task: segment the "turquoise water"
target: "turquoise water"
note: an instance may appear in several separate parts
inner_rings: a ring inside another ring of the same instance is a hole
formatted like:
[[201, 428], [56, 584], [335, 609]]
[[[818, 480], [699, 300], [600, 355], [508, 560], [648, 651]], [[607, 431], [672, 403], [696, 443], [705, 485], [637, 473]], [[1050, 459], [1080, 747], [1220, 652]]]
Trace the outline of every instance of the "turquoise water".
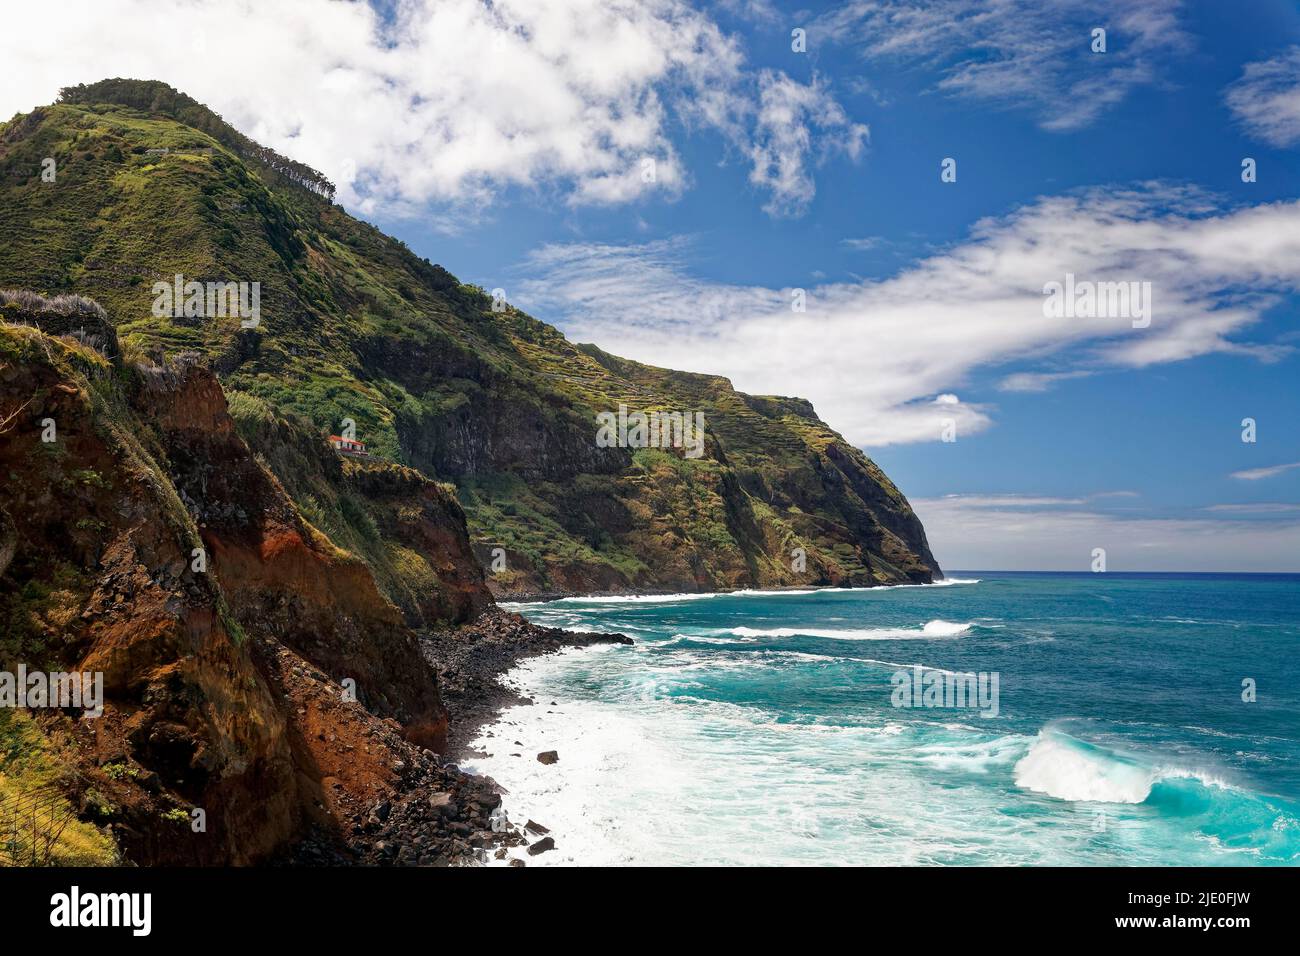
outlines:
[[[575, 599], [511, 607], [538, 623], [575, 629], [620, 631], [636, 639], [636, 646], [583, 650], [531, 661], [511, 676], [538, 703], [513, 709], [478, 742], [489, 755], [466, 764], [503, 783], [512, 820], [530, 816], [553, 828], [561, 851], [530, 861], [596, 863], [1128, 864], [1296, 865], [1300, 848], [1300, 576], [1078, 575], [954, 572], [944, 586], [722, 595]], [[962, 706], [894, 706], [917, 664], [923, 672], [983, 673], [985, 695]], [[561, 762], [547, 768], [533, 758], [541, 749], [558, 749]], [[1256, 700], [1243, 701], [1243, 679], [1256, 682]]]

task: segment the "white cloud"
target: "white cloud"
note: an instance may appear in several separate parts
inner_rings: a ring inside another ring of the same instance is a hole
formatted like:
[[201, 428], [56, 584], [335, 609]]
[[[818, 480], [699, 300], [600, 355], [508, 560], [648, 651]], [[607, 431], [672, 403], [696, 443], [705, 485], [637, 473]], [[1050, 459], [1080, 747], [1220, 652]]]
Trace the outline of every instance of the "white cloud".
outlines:
[[1300, 46], [1294, 46], [1278, 57], [1245, 65], [1242, 77], [1226, 89], [1225, 100], [1235, 117], [1244, 124], [1251, 134], [1275, 146], [1288, 147], [1300, 142]]
[[754, 138], [748, 154], [752, 164], [749, 182], [771, 191], [771, 198], [763, 209], [773, 216], [801, 215], [816, 194], [810, 167], [814, 130], [822, 131], [823, 156], [837, 149], [855, 160], [862, 154], [869, 134], [867, 126], [852, 122], [816, 77], [805, 86], [784, 75], [765, 70], [760, 79], [760, 102]]
[[[1158, 82], [1157, 64], [1190, 47], [1190, 40], [1177, 21], [1181, 0], [988, 0], [852, 0], [819, 19], [816, 39], [858, 45], [869, 60], [907, 61], [941, 70], [943, 77], [937, 88], [952, 95], [1033, 110], [1045, 129], [1066, 130], [1085, 127], [1139, 86]], [[1093, 54], [1091, 30], [1097, 26], [1107, 30], [1107, 52]]]
[[1031, 508], [1077, 506], [1086, 504], [1087, 498], [1068, 498], [1011, 494], [984, 495], [950, 494], [936, 500], [948, 505], [956, 504], [964, 508]]
[[1230, 477], [1235, 479], [1253, 481], [1270, 478], [1294, 469], [1300, 468], [1300, 462], [1291, 463], [1238, 471], [1231, 473]]
[[[830, 283], [807, 289], [806, 312], [792, 311], [795, 290], [708, 282], [692, 275], [689, 238], [638, 245], [579, 244], [546, 246], [529, 258], [518, 296], [521, 305], [614, 353], [664, 366], [728, 375], [744, 391], [807, 396], [828, 422], [861, 446], [940, 439], [946, 418], [956, 421], [958, 440], [990, 425], [993, 410], [957, 397], [976, 368], [1050, 359], [1066, 371], [1143, 367], [1219, 352], [1270, 360], [1286, 352], [1282, 346], [1244, 342], [1237, 339], [1281, 293], [1294, 291], [1300, 281], [1300, 201], [1221, 210], [1208, 198], [1191, 190], [1155, 185], [1042, 198], [1000, 218], [980, 220], [965, 241], [882, 280]], [[1043, 314], [1043, 286], [1069, 273], [1095, 281], [1150, 281], [1154, 306], [1149, 328], [1133, 328], [1130, 318], [1051, 319]]]
[[871, 236], [859, 238], [847, 238], [841, 240], [841, 244], [854, 251], [867, 251], [878, 247], [885, 241], [883, 237], [879, 236]]
[[[481, 207], [507, 188], [546, 189], [573, 204], [625, 203], [646, 196], [674, 198], [691, 180], [671, 135], [680, 126], [720, 130], [728, 146], [764, 164], [754, 182], [771, 193], [770, 206], [784, 213], [802, 209], [813, 188], [809, 164], [830, 150], [857, 156], [863, 135], [819, 82], [802, 85], [781, 73], [748, 71], [739, 44], [708, 16], [679, 0], [400, 0], [390, 21], [378, 17], [368, 3], [331, 0], [198, 0], [168, 5], [164, 19], [152, 0], [49, 0], [5, 9], [6, 32], [23, 42], [10, 44], [1, 67], [0, 117], [52, 102], [61, 86], [118, 76], [163, 80], [214, 108], [242, 132], [334, 178], [341, 202], [364, 213], [421, 213], [429, 203]], [[655, 159], [655, 177], [641, 175], [645, 158]]]
[[1047, 373], [1019, 372], [1006, 376], [997, 386], [1000, 391], [1015, 392], [1045, 392], [1058, 382], [1087, 377], [1093, 373], [1081, 370], [1067, 372]]
[[928, 541], [939, 563], [947, 569], [1090, 571], [1095, 547], [1105, 549], [1108, 570], [1300, 572], [1300, 519], [1153, 518], [1123, 516], [1080, 509], [991, 507], [980, 499], [972, 503], [962, 495], [932, 499], [912, 499], [911, 504], [926, 528]]
[[1247, 515], [1257, 515], [1286, 514], [1300, 511], [1300, 504], [1284, 503], [1244, 503], [1242, 504], [1218, 504], [1206, 507], [1204, 510], [1212, 512]]

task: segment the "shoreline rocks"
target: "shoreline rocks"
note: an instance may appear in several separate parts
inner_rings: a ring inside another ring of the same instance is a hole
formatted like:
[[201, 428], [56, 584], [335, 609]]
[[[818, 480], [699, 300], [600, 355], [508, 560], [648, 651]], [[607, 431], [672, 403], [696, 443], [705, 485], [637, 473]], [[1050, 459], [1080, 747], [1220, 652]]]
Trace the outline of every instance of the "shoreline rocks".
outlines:
[[521, 661], [531, 657], [554, 653], [566, 647], [587, 647], [603, 644], [633, 644], [632, 639], [620, 634], [577, 633], [532, 624], [517, 614], [495, 607], [486, 611], [470, 625], [421, 636], [421, 646], [427, 660], [437, 669], [440, 694], [451, 715], [447, 752], [451, 758], [460, 757], [485, 724], [491, 723], [505, 707], [526, 702], [525, 698], [503, 685], [499, 679]]
[[[421, 652], [438, 674], [439, 689], [450, 716], [447, 748], [442, 756], [412, 744], [379, 721], [384, 748], [394, 755], [392, 786], [367, 802], [351, 801], [341, 788], [332, 795], [344, 833], [317, 824], [280, 862], [290, 865], [454, 866], [507, 859], [511, 848], [523, 847], [531, 857], [556, 848], [547, 828], [529, 819], [522, 827], [512, 825], [501, 811], [501, 788], [490, 778], [466, 774], [453, 761], [468, 753], [468, 743], [506, 707], [524, 700], [499, 679], [521, 660], [571, 647], [632, 643], [631, 639], [619, 634], [580, 634], [531, 624], [518, 615], [492, 607], [471, 624], [421, 636]], [[544, 763], [556, 763], [559, 754], [551, 750], [537, 756]], [[510, 866], [525, 866], [524, 859], [509, 858]]]

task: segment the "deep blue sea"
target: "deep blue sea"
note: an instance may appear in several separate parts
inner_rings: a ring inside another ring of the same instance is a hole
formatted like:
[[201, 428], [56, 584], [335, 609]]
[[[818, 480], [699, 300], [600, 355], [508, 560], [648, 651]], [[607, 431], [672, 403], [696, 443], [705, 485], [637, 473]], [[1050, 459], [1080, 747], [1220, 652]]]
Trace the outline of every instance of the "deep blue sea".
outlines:
[[[968, 571], [933, 586], [566, 600], [509, 606], [539, 624], [628, 634], [636, 645], [570, 651], [525, 663], [509, 679], [536, 702], [510, 709], [476, 743], [487, 755], [465, 765], [492, 776], [509, 791], [504, 803], [513, 823], [531, 818], [551, 828], [559, 848], [528, 863], [752, 864], [1087, 865], [1167, 864], [1296, 865], [1300, 860], [1300, 575], [1042, 574]], [[535, 754], [555, 749], [560, 762], [542, 766]]]

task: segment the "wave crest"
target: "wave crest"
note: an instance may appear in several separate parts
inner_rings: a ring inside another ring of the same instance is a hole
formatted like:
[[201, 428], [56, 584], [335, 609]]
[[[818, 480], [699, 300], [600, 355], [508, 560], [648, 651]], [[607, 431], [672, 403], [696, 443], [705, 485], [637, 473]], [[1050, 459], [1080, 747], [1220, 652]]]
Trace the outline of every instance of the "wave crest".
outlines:
[[1156, 766], [1137, 757], [1120, 753], [1053, 730], [1046, 730], [1040, 733], [1026, 755], [1015, 765], [1014, 776], [1016, 786], [1063, 800], [1075, 802], [1143, 803], [1149, 798], [1155, 785], [1165, 780], [1192, 779], [1206, 786], [1226, 787], [1222, 781], [1203, 772], [1184, 768]]
[[940, 620], [933, 620], [918, 628], [893, 628], [839, 629], [788, 627], [765, 629], [737, 627], [721, 632], [744, 638], [784, 638], [800, 636], [855, 641], [946, 639], [961, 637], [971, 630], [973, 623], [957, 623]]

